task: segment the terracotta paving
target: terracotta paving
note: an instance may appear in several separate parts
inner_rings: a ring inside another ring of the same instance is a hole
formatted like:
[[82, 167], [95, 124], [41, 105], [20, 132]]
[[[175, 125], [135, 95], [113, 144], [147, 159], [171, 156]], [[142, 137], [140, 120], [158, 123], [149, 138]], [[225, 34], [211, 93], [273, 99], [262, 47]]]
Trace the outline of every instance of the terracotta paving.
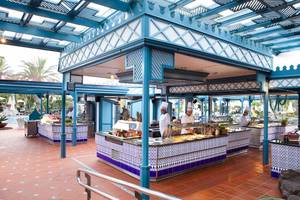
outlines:
[[[44, 200], [52, 199], [67, 200], [86, 199], [86, 195], [83, 189], [77, 183], [75, 179], [76, 169], [86, 167], [111, 176], [135, 183], [139, 183], [137, 180], [99, 161], [96, 157], [94, 140], [90, 139], [88, 143], [78, 145], [75, 147], [68, 145], [67, 150], [67, 159], [59, 159], [59, 145], [52, 145], [39, 138], [25, 138], [22, 130], [10, 129], [0, 130], [0, 200], [33, 200], [37, 199]], [[165, 180], [150, 184], [152, 188], [184, 199], [207, 200], [221, 200], [225, 199], [240, 200], [247, 200], [258, 199], [265, 196], [281, 197], [277, 187], [278, 181], [270, 177], [268, 167], [264, 168], [261, 164], [261, 152], [255, 150], [251, 150], [246, 154], [233, 157], [228, 159], [223, 163], [200, 169]], [[97, 188], [103, 188], [122, 199], [134, 199], [131, 195], [114, 185], [110, 185], [102, 180], [93, 180], [93, 185]], [[93, 200], [102, 198], [93, 195]]]

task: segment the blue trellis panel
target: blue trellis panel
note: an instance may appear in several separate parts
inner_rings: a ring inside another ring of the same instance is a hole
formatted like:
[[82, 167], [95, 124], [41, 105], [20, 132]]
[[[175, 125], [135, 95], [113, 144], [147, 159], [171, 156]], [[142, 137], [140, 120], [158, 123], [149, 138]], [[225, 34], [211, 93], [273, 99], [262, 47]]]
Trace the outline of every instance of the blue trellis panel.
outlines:
[[[159, 50], [155, 49], [152, 49], [151, 52], [151, 81], [162, 81], [163, 79], [163, 68], [174, 68], [174, 54], [172, 53]], [[136, 82], [141, 82], [143, 78], [142, 77], [143, 58], [142, 49], [138, 49], [138, 50], [132, 52], [126, 55], [125, 64], [125, 69], [128, 70], [133, 70], [133, 81]]]
[[115, 30], [104, 35], [93, 41], [86, 44], [70, 53], [64, 54], [61, 56], [59, 64], [59, 71], [64, 71], [68, 69], [76, 67], [77, 65], [81, 65], [86, 62], [108, 53], [118, 48], [120, 48], [142, 38], [142, 27], [140, 18], [133, 21], [120, 27]]
[[272, 65], [272, 57], [258, 53], [246, 48], [230, 43], [221, 40], [193, 30], [170, 23], [166, 21], [160, 20], [154, 18], [150, 18], [149, 27], [149, 37], [153, 39], [175, 45], [210, 54], [213, 56], [220, 56], [220, 57], [252, 65], [261, 68], [270, 70], [273, 66]]

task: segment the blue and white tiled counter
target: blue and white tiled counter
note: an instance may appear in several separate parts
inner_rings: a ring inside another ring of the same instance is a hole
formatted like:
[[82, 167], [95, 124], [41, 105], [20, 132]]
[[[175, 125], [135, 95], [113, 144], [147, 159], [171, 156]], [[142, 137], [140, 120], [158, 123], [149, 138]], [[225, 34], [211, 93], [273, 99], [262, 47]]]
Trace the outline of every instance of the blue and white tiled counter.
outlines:
[[[259, 148], [260, 148], [263, 142], [264, 136], [264, 128], [251, 127], [251, 130], [250, 135], [251, 133], [250, 142], [250, 147]], [[278, 139], [280, 135], [281, 134], [286, 132], [286, 127], [277, 125], [278, 126], [274, 126], [270, 125], [268, 129], [268, 140]]]
[[[44, 138], [48, 141], [52, 143], [59, 143], [61, 139], [61, 125], [59, 124], [47, 124], [39, 123], [38, 126], [38, 132], [40, 136]], [[86, 124], [77, 124], [77, 133], [76, 131], [77, 138], [77, 142], [85, 142], [87, 141], [88, 129], [88, 125]], [[66, 138], [66, 142], [68, 143], [72, 142], [73, 127], [71, 126], [66, 126], [65, 130]]]
[[[217, 137], [197, 140], [157, 145], [149, 145], [149, 153], [150, 179], [153, 181], [162, 179], [200, 167], [209, 164], [224, 160], [226, 157], [226, 153], [228, 141], [228, 136]], [[107, 163], [139, 179], [141, 159], [141, 147], [140, 143], [135, 143], [134, 140], [121, 140], [109, 135], [102, 133], [96, 134], [97, 156], [98, 157]]]
[[240, 128], [236, 130], [229, 132], [227, 150], [227, 155], [229, 156], [247, 152], [249, 147], [250, 134], [250, 130], [252, 129], [244, 128]]
[[292, 169], [295, 170], [299, 170], [300, 168], [300, 145], [296, 143], [289, 143], [289, 144], [281, 142], [280, 140], [272, 140], [271, 142], [270, 140], [271, 148], [271, 157], [272, 161], [271, 174], [272, 177], [279, 177], [280, 174], [282, 170]]

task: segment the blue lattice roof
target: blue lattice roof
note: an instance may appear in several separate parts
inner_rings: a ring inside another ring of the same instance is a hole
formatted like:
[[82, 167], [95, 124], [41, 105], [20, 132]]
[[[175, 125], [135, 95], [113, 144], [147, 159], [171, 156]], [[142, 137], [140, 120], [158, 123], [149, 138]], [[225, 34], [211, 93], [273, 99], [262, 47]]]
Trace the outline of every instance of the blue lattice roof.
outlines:
[[300, 0], [204, 0], [164, 0], [169, 4], [169, 8], [182, 14], [227, 31], [233, 34], [241, 36], [262, 44], [272, 48], [275, 54], [300, 48]]
[[83, 33], [91, 27], [100, 27], [103, 22], [110, 16], [118, 10], [125, 11], [129, 8], [128, 2], [119, 0], [108, 1], [102, 0], [0, 0], [0, 37], [6, 39], [8, 44], [58, 51], [60, 51], [71, 42], [79, 42], [82, 38]]
[[[97, 28], [102, 26], [106, 20], [117, 13], [129, 11], [134, 3], [144, 1], [116, 0], [9, 0], [0, 0], [0, 37], [6, 38], [9, 43], [13, 44], [60, 51], [70, 43], [76, 43], [82, 40], [84, 33], [90, 28]], [[300, 0], [151, 0], [154, 2], [168, 7], [170, 11], [178, 12], [195, 20], [229, 32], [231, 34], [243, 37], [271, 48], [274, 53], [279, 53], [299, 49], [300, 41]]]

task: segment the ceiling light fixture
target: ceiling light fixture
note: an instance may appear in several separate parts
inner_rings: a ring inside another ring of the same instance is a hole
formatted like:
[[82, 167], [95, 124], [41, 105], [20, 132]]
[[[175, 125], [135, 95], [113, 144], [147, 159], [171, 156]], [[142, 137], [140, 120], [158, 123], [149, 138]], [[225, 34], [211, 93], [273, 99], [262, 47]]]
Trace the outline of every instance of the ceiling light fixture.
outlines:
[[6, 43], [6, 39], [2, 37], [0, 40], [1, 43]]

